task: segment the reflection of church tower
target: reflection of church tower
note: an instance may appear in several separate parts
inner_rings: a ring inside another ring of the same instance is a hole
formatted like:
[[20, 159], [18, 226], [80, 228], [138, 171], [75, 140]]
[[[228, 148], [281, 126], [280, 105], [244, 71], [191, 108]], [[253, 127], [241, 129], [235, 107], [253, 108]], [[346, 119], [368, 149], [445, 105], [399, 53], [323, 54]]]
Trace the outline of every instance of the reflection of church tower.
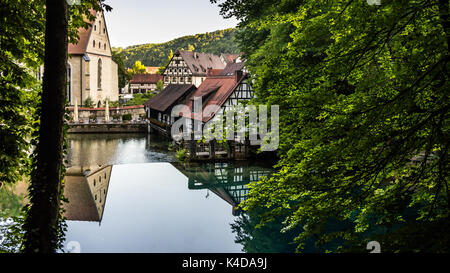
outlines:
[[105, 167], [95, 167], [93, 168], [75, 167], [68, 169], [67, 174], [65, 179], [64, 196], [68, 199], [69, 203], [64, 203], [63, 206], [65, 210], [64, 216], [69, 220], [78, 221], [88, 221], [101, 222], [103, 215], [112, 170], [112, 166], [107, 166]]

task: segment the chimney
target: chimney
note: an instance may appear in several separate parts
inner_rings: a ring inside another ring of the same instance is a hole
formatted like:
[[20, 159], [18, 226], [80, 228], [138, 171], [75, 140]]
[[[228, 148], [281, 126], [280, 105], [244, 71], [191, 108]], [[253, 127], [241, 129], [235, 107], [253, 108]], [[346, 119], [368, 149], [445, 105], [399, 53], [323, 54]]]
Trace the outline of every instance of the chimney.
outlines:
[[234, 73], [235, 77], [235, 81], [237, 82], [241, 80], [243, 76], [243, 72], [240, 70], [236, 70]]
[[207, 70], [207, 77], [211, 76], [212, 74], [212, 67], [208, 67]]

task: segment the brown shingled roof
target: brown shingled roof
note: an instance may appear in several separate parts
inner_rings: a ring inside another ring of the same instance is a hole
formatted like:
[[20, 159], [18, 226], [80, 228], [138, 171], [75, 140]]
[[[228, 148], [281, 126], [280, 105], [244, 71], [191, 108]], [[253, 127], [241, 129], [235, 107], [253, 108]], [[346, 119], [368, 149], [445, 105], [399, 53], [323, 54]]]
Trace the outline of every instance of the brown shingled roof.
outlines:
[[164, 112], [172, 105], [184, 95], [196, 89], [195, 85], [182, 84], [184, 85], [174, 84], [170, 84], [165, 89], [145, 103], [144, 105], [149, 108]]
[[243, 62], [239, 62], [241, 63], [233, 63], [227, 64], [227, 66], [221, 71], [219, 75], [225, 76], [229, 75], [227, 76], [235, 75], [233, 74], [237, 71], [243, 71], [241, 70], [245, 67], [245, 63]]
[[[77, 44], [68, 43], [68, 53], [74, 55], [82, 55], [86, 53], [87, 48], [92, 29], [91, 25], [88, 29], [83, 28], [79, 28], [78, 31], [79, 39]], [[97, 16], [97, 12], [95, 10], [91, 9], [91, 15], [96, 16]], [[88, 22], [92, 24], [92, 21], [85, 20]]]
[[158, 74], [135, 74], [130, 82], [132, 84], [156, 84], [159, 80], [163, 80], [163, 76]]
[[65, 177], [64, 196], [68, 199], [69, 203], [64, 203], [63, 206], [65, 210], [64, 216], [69, 220], [78, 221], [93, 221], [97, 222], [101, 220], [100, 219], [96, 206], [91, 194], [86, 178], [81, 174], [79, 175], [68, 175]]
[[225, 66], [219, 57], [215, 55], [195, 52], [190, 51], [186, 51], [180, 50], [174, 54], [180, 54], [183, 59], [186, 63], [194, 76], [206, 76], [208, 68], [217, 69], [223, 69]]

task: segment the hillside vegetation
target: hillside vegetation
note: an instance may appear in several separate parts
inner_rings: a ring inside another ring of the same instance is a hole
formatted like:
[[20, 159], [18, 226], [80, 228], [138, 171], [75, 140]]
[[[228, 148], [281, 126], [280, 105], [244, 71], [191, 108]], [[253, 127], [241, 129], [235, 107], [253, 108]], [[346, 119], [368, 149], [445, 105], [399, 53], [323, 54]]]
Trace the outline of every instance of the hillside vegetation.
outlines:
[[166, 62], [171, 50], [174, 52], [179, 49], [190, 50], [205, 53], [210, 53], [218, 55], [222, 53], [239, 53], [238, 45], [235, 38], [237, 30], [231, 28], [231, 29], [220, 30], [213, 32], [181, 37], [165, 43], [155, 44], [146, 44], [128, 47], [124, 49], [122, 48], [115, 48], [116, 52], [121, 52], [124, 58], [125, 67], [132, 67], [135, 62], [139, 60], [146, 66], [162, 66]]

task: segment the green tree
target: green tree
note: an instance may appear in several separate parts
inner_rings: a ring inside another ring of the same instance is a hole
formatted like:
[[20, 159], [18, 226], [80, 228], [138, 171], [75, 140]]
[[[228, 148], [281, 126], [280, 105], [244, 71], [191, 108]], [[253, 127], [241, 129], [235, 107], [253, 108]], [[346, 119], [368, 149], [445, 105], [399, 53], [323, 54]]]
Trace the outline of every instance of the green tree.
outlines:
[[159, 74], [163, 74], [166, 68], [169, 64], [173, 57], [173, 52], [171, 49], [170, 52], [164, 65], [160, 67], [158, 72]]
[[132, 72], [131, 72], [133, 75], [138, 74], [145, 74], [147, 72], [146, 67], [140, 62], [142, 61], [136, 61], [133, 66], [132, 68]]
[[131, 79], [132, 77], [127, 71], [124, 63], [124, 59], [122, 51], [113, 49], [112, 52], [112, 57], [114, 61], [118, 66], [118, 72], [119, 88], [124, 88], [128, 83]]
[[164, 84], [162, 80], [159, 80], [157, 83], [157, 85], [156, 90], [161, 91], [164, 89]]
[[[271, 178], [253, 184], [248, 201], [244, 202], [244, 208], [250, 211], [262, 206], [270, 208], [270, 212], [264, 214], [262, 222], [270, 221], [281, 211], [288, 210], [283, 231], [303, 226], [296, 239], [300, 252], [308, 238], [317, 237], [317, 246], [339, 241], [338, 246], [323, 250], [342, 251], [364, 251], [368, 241], [375, 240], [380, 242], [384, 251], [421, 251], [436, 252], [449, 251], [450, 238], [448, 234], [450, 205], [448, 154], [450, 140], [448, 63], [449, 59], [449, 1], [382, 1], [382, 5], [368, 5], [366, 1], [318, 1], [260, 0], [248, 1], [228, 0], [220, 2], [221, 12], [225, 17], [236, 16], [240, 21], [240, 38], [248, 67], [254, 76], [254, 86], [259, 103], [280, 105], [280, 142], [278, 172]], [[329, 221], [352, 222], [339, 230], [329, 230]]]

